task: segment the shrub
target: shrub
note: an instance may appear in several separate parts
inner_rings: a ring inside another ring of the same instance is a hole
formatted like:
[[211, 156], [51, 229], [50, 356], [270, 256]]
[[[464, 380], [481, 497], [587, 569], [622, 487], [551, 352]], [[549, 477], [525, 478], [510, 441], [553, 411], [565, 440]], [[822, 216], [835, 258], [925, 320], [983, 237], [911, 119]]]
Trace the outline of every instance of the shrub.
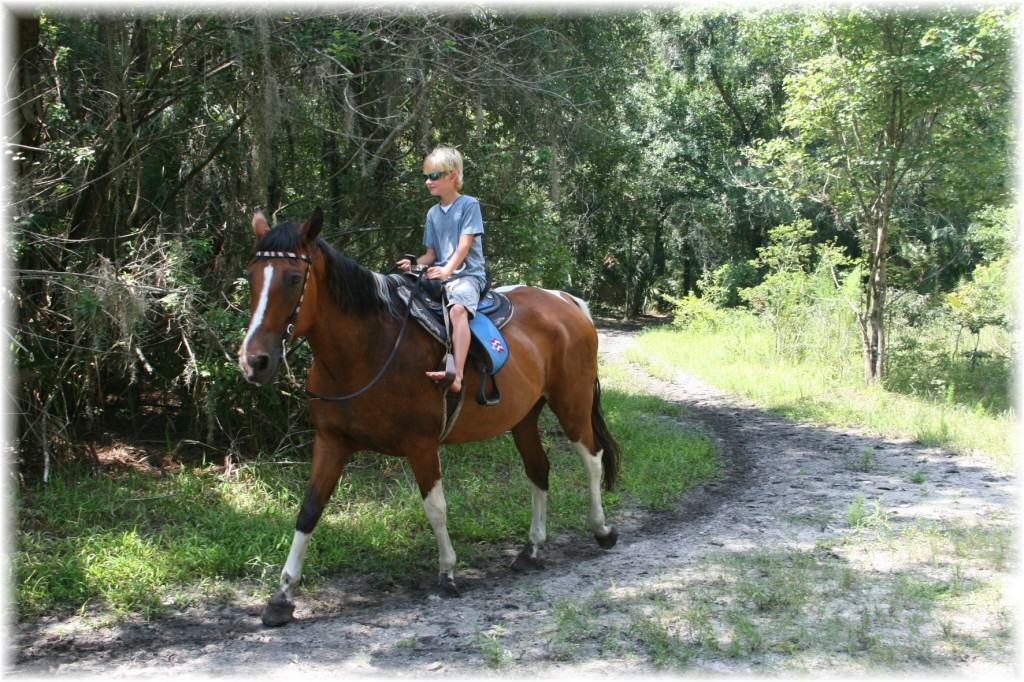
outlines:
[[756, 267], [749, 262], [739, 262], [737, 263], [727, 263], [712, 271], [706, 271], [698, 283], [702, 298], [719, 307], [735, 307], [742, 304], [743, 300], [739, 293], [741, 289], [753, 287], [758, 283], [758, 272]]
[[674, 318], [673, 323], [676, 327], [698, 331], [718, 331], [727, 320], [727, 313], [713, 302], [690, 293], [685, 297], [681, 299], [668, 296], [664, 297], [674, 306]]

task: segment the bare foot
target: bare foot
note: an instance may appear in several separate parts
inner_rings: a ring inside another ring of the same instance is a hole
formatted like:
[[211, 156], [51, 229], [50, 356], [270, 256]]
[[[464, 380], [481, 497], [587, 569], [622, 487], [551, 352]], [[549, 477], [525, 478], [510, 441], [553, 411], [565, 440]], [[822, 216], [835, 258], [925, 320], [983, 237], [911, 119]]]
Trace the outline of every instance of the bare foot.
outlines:
[[[445, 382], [446, 374], [444, 371], [432, 371], [426, 372], [426, 376], [432, 381], [439, 384], [443, 387]], [[456, 375], [449, 386], [447, 387], [449, 392], [456, 393], [461, 392], [462, 384], [462, 377]]]

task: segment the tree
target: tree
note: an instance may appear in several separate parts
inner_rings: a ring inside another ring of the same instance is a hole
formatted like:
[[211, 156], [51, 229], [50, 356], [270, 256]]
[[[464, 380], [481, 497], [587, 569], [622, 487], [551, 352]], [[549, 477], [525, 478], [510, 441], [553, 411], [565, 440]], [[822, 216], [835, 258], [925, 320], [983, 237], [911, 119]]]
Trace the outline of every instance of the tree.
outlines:
[[885, 311], [888, 283], [887, 262], [902, 227], [893, 219], [951, 168], [987, 168], [996, 170], [965, 180], [972, 184], [991, 182], [1005, 166], [1005, 146], [984, 144], [977, 130], [1005, 130], [1008, 122], [1011, 21], [1000, 10], [908, 12], [885, 9], [860, 9], [810, 16], [802, 33], [793, 39], [814, 41], [822, 54], [806, 62], [786, 82], [785, 125], [791, 136], [760, 144], [760, 159], [774, 166], [774, 177], [790, 193], [813, 200], [829, 208], [838, 227], [856, 233], [867, 269], [860, 320], [866, 378], [869, 382], [882, 378], [885, 365]]
[[796, 55], [779, 48], [795, 18], [789, 14], [681, 10], [654, 15], [652, 22], [652, 60], [645, 81], [634, 88], [648, 99], [641, 115], [629, 118], [649, 170], [643, 177], [658, 199], [665, 245], [665, 284], [686, 291], [709, 279], [711, 273], [730, 264], [742, 268], [766, 240], [770, 227], [795, 217], [789, 204], [774, 196], [751, 192], [746, 185], [751, 169], [745, 166], [741, 150], [756, 139], [771, 139], [780, 133], [780, 112], [784, 100], [783, 81]]
[[[146, 412], [180, 436], [240, 449], [239, 441], [276, 446], [301, 402], [279, 395], [246, 391], [231, 359], [246, 320], [245, 286], [238, 276], [251, 251], [246, 214], [258, 205], [281, 221], [324, 203], [329, 222], [324, 237], [378, 270], [419, 242], [428, 197], [418, 176], [423, 155], [438, 142], [458, 144], [467, 160], [467, 187], [486, 202], [488, 255], [496, 278], [562, 287], [578, 283], [570, 243], [586, 243], [586, 233], [565, 237], [586, 221], [576, 193], [591, 194], [586, 168], [606, 166], [613, 144], [603, 144], [604, 116], [616, 103], [616, 86], [628, 79], [621, 58], [637, 34], [635, 18], [513, 15], [478, 7], [468, 12], [349, 11], [333, 15], [166, 13], [45, 14], [21, 17], [12, 92], [17, 124], [11, 208], [17, 269], [12, 295], [15, 309], [14, 358], [22, 382], [19, 393], [21, 450], [33, 466], [52, 445], [71, 450], [110, 424], [133, 424]], [[565, 182], [577, 172], [583, 181]]]

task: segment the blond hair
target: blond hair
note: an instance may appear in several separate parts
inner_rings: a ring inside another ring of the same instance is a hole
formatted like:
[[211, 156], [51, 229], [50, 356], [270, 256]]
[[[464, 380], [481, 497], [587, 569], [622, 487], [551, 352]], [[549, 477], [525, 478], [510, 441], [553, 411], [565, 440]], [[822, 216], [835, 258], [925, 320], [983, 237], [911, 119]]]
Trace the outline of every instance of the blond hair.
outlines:
[[424, 160], [424, 169], [429, 172], [438, 171], [454, 171], [457, 175], [456, 188], [461, 191], [463, 181], [463, 158], [460, 152], [456, 148], [445, 146], [438, 146], [433, 149]]

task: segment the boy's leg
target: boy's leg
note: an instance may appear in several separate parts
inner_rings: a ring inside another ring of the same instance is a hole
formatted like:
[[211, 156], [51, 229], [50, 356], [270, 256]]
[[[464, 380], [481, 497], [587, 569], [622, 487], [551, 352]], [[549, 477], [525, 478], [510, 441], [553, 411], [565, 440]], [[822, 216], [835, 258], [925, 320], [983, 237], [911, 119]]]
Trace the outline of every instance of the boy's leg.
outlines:
[[456, 377], [449, 390], [454, 393], [461, 392], [465, 367], [470, 341], [470, 332], [468, 324], [468, 315], [464, 306], [456, 304], [451, 308], [450, 313], [452, 325], [453, 349], [456, 365]]
[[[469, 325], [469, 318], [475, 314], [478, 305], [482, 283], [472, 276], [455, 280], [447, 285], [450, 305], [449, 314], [452, 328], [451, 333], [454, 359], [456, 364], [456, 379], [449, 388], [450, 392], [457, 393], [461, 391], [466, 361], [471, 340]], [[437, 381], [443, 379], [445, 372], [427, 372], [428, 378]]]

